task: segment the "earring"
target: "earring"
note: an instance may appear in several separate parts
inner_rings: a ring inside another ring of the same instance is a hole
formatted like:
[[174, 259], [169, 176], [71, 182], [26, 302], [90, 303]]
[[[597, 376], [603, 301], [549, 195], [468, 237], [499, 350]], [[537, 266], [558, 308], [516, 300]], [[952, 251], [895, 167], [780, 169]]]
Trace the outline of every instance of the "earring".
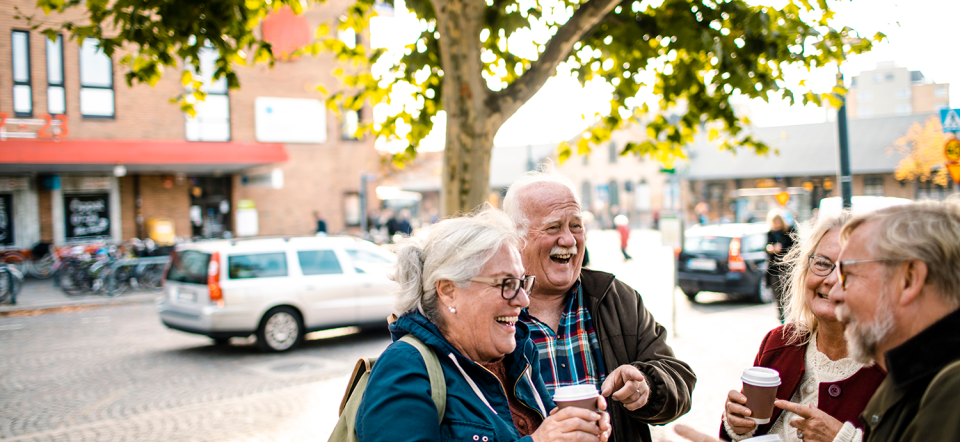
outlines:
[[448, 310], [452, 313], [456, 313], [456, 309], [453, 307], [448, 307]]

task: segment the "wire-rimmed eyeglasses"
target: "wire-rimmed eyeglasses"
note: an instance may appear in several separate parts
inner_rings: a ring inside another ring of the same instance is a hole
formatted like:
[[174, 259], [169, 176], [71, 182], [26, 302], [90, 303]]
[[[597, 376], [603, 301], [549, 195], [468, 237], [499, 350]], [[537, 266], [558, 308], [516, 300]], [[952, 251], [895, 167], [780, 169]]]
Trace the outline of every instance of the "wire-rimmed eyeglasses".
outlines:
[[829, 276], [836, 266], [833, 260], [825, 256], [813, 254], [808, 256], [808, 264], [809, 268], [815, 275], [823, 277]]
[[499, 278], [479, 277], [469, 278], [470, 281], [485, 283], [501, 287], [501, 296], [506, 300], [512, 300], [517, 296], [522, 288], [529, 295], [535, 283], [536, 277], [532, 275], [526, 275], [521, 278], [508, 277], [506, 278]]

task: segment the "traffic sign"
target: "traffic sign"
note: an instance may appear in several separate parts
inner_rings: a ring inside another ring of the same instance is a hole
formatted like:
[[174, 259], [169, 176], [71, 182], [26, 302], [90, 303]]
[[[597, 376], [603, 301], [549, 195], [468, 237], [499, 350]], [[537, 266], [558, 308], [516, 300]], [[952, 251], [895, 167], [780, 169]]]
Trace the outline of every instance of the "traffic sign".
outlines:
[[940, 112], [941, 120], [944, 132], [960, 132], [960, 109], [941, 109]]
[[956, 184], [960, 184], [960, 163], [947, 163], [947, 167], [952, 179]]
[[944, 153], [945, 157], [948, 162], [955, 162], [960, 161], [960, 141], [955, 137], [951, 137], [945, 142]]
[[790, 198], [790, 194], [786, 191], [783, 191], [776, 194], [775, 197], [777, 201], [780, 205], [781, 207], [785, 207]]

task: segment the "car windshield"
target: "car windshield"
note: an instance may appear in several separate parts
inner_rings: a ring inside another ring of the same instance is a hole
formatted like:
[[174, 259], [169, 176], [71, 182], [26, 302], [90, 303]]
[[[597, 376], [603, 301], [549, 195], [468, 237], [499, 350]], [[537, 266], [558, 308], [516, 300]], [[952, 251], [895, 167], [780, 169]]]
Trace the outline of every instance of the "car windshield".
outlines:
[[731, 240], [731, 237], [704, 236], [700, 237], [689, 237], [685, 238], [683, 251], [689, 253], [728, 253]]
[[168, 281], [172, 281], [195, 284], [207, 284], [208, 269], [210, 258], [210, 254], [197, 251], [187, 250], [171, 253], [170, 269], [167, 278]]
[[384, 273], [388, 267], [396, 261], [385, 254], [380, 254], [369, 250], [355, 249], [347, 249], [347, 252], [353, 262], [356, 273]]

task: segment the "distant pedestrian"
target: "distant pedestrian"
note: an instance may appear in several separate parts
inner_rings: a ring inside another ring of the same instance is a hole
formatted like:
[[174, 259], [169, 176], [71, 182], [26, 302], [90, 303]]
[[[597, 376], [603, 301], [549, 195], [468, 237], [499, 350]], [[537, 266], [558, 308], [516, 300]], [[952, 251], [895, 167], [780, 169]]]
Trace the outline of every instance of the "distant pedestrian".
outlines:
[[795, 230], [792, 225], [788, 225], [781, 211], [774, 209], [768, 213], [768, 222], [771, 230], [768, 232], [766, 250], [768, 257], [766, 280], [767, 284], [772, 290], [777, 303], [778, 313], [778, 319], [782, 325], [784, 321], [784, 284], [783, 277], [787, 272], [789, 266], [784, 262], [784, 258], [794, 245]]
[[315, 234], [318, 236], [327, 236], [327, 225], [324, 219], [319, 211], [314, 211], [314, 216], [316, 223], [316, 230]]
[[629, 222], [628, 218], [625, 215], [621, 214], [614, 217], [614, 223], [620, 236], [621, 251], [625, 261], [629, 261], [633, 258], [628, 254], [626, 250], [630, 235]]

